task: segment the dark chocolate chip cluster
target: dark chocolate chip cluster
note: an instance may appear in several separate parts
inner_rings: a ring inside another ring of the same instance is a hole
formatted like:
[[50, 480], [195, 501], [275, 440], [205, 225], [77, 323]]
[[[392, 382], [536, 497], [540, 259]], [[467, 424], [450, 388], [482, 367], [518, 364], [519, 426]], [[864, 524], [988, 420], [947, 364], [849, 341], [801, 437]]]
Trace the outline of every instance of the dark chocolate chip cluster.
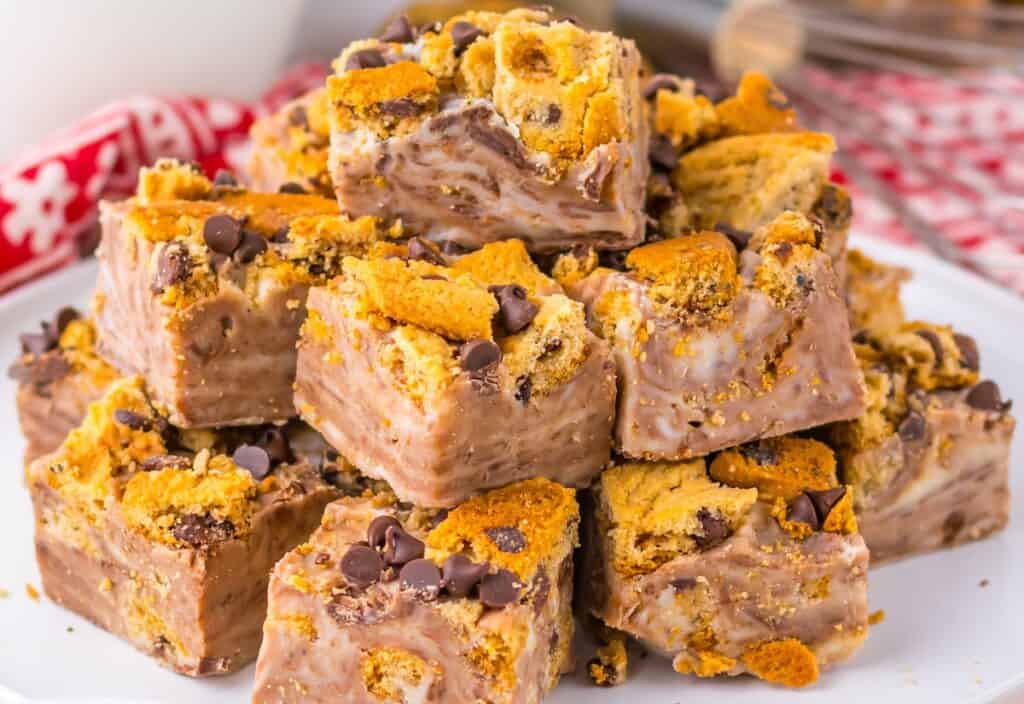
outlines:
[[[469, 597], [475, 593], [484, 605], [491, 608], [501, 608], [518, 600], [522, 586], [512, 572], [501, 569], [491, 574], [488, 564], [474, 562], [464, 555], [456, 553], [449, 556], [440, 568], [424, 556], [425, 544], [407, 532], [396, 518], [385, 515], [376, 517], [368, 527], [366, 540], [353, 544], [342, 557], [339, 567], [346, 580], [354, 587], [364, 589], [374, 584], [398, 579], [400, 588], [411, 592], [424, 601], [433, 601], [443, 595], [459, 598]], [[508, 540], [515, 542], [515, 536], [507, 536]]]
[[788, 508], [787, 517], [789, 521], [807, 524], [815, 531], [820, 530], [833, 508], [846, 495], [846, 488], [842, 486], [819, 491], [806, 490], [791, 501]]
[[79, 312], [70, 306], [60, 309], [51, 321], [41, 321], [40, 325], [41, 331], [37, 333], [24, 333], [19, 336], [22, 354], [31, 358], [17, 360], [8, 368], [8, 376], [19, 383], [30, 384], [42, 387], [66, 376], [71, 372], [71, 365], [60, 355], [47, 355], [46, 353], [57, 349], [60, 337], [70, 322], [81, 317]]

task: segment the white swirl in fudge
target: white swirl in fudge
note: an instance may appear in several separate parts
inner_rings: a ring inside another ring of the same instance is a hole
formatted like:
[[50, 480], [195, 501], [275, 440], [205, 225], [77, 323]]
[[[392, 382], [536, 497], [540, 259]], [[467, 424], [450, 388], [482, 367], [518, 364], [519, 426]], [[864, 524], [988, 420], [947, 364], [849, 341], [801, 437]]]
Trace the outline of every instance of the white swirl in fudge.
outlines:
[[508, 13], [468, 12], [424, 32], [355, 42], [335, 62], [336, 75], [328, 79], [331, 127], [330, 167], [339, 202], [348, 210], [401, 218], [409, 227], [430, 237], [475, 246], [510, 237], [522, 237], [531, 251], [555, 251], [581, 241], [602, 248], [620, 249], [639, 242], [643, 235], [642, 200], [647, 171], [647, 123], [639, 91], [640, 56], [633, 43], [606, 33], [589, 31], [540, 10], [514, 10]]
[[323, 477], [320, 469], [291, 449], [289, 429], [271, 427], [218, 431], [177, 429], [156, 411], [142, 380], [136, 377], [116, 381], [54, 453], [38, 459], [29, 467], [27, 478], [36, 513], [36, 545], [45, 591], [54, 601], [82, 615], [181, 673], [197, 676], [223, 674], [237, 669], [256, 655], [265, 601], [265, 587], [273, 562], [312, 532], [325, 505], [339, 494]]
[[[868, 552], [858, 534], [849, 489], [837, 483], [835, 459], [827, 447], [813, 440], [777, 438], [719, 453], [707, 471], [703, 460], [675, 463], [625, 463], [608, 470], [597, 485], [585, 543], [585, 575], [595, 587], [585, 607], [608, 626], [671, 658], [677, 672], [704, 677], [748, 673], [777, 684], [800, 688], [817, 680], [820, 669], [850, 657], [858, 649], [867, 632], [866, 573]], [[589, 671], [599, 684], [614, 684], [625, 679], [625, 652], [614, 633]], [[607, 681], [611, 666], [615, 681]]]
[[[254, 701], [361, 702], [373, 698], [388, 701], [453, 701], [534, 702], [553, 686], [569, 663], [573, 624], [571, 611], [572, 551], [577, 542], [578, 511], [573, 491], [543, 479], [533, 479], [483, 494], [444, 514], [399, 504], [388, 491], [339, 501], [327, 509], [321, 529], [277, 565], [272, 579], [270, 608], [257, 670]], [[333, 663], [326, 671], [320, 663]]]
[[868, 387], [868, 410], [861, 418], [833, 426], [828, 433], [840, 456], [844, 479], [855, 487], [855, 505], [875, 564], [984, 537], [1007, 525], [1009, 510], [1008, 466], [1009, 450], [1015, 423], [996, 383], [979, 379], [980, 357], [976, 341], [945, 326], [918, 322], [889, 322], [862, 329], [856, 349]]
[[[433, 244], [415, 237], [408, 245], [380, 244], [367, 259], [346, 258], [342, 275], [323, 288], [314, 289], [300, 347], [296, 402], [299, 413], [366, 473], [387, 480], [402, 499], [429, 506], [452, 505], [478, 491], [525, 477], [524, 471], [582, 486], [608, 461], [615, 383], [607, 349], [586, 327], [582, 305], [564, 296], [558, 284], [538, 271], [521, 241], [496, 242], [468, 255], [445, 255]], [[385, 438], [371, 429], [380, 424], [387, 429]]]
[[787, 211], [756, 232], [740, 256], [724, 233], [703, 231], [650, 244], [630, 251], [619, 270], [600, 266], [600, 257], [570, 253], [556, 262], [553, 271], [572, 296], [586, 303], [589, 327], [611, 344], [621, 379], [615, 444], [625, 456], [655, 460], [696, 456], [759, 437], [773, 436], [856, 415], [863, 410], [863, 382], [853, 354], [844, 307], [829, 258], [822, 250], [822, 227], [801, 214]]

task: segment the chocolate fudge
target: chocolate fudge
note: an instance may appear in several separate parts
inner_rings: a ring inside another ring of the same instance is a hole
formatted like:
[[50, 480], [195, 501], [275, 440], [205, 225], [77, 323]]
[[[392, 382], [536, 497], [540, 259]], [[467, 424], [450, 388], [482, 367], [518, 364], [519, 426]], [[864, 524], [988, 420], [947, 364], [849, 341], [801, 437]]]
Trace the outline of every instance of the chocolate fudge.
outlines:
[[68, 433], [79, 425], [84, 418], [88, 405], [99, 398], [119, 375], [95, 353], [96, 330], [93, 324], [72, 308], [61, 308], [51, 321], [43, 321], [40, 332], [21, 334], [22, 353], [9, 369], [9, 375], [17, 382], [16, 403], [21, 430], [26, 442], [24, 457], [26, 465], [38, 457], [56, 450]]
[[295, 394], [298, 413], [365, 474], [387, 481], [402, 500], [429, 507], [454, 506], [474, 493], [530, 477], [543, 476], [570, 486], [586, 486], [609, 460], [616, 389], [615, 369], [606, 343], [587, 330], [582, 304], [565, 297], [557, 283], [540, 272], [519, 240], [495, 242], [467, 255], [446, 257], [431, 243], [415, 237], [408, 245], [385, 244], [367, 259], [346, 258], [341, 276], [309, 293], [309, 316], [302, 329]]
[[286, 104], [276, 112], [257, 120], [251, 128], [252, 150], [247, 169], [247, 183], [254, 191], [275, 192], [280, 189], [296, 191], [300, 189], [329, 198], [334, 198], [334, 191], [327, 167], [330, 129], [327, 114], [328, 102], [325, 88], [319, 88]]
[[231, 431], [181, 430], [159, 415], [140, 377], [116, 380], [54, 453], [39, 458], [28, 467], [28, 482], [36, 516], [36, 555], [46, 595], [180, 673], [196, 677], [232, 672], [255, 658], [259, 646], [270, 571], [277, 559], [307, 538], [319, 523], [324, 507], [339, 495], [323, 464], [292, 450], [288, 430], [273, 426]]
[[366, 252], [372, 243], [398, 235], [401, 229], [368, 217], [353, 219], [339, 213], [335, 202], [315, 195], [254, 193], [232, 185], [215, 185], [189, 166], [166, 160], [141, 173], [137, 198], [101, 204], [102, 240], [99, 250], [100, 269], [94, 307], [100, 354], [123, 373], [144, 373], [157, 401], [174, 424], [183, 427], [242, 425], [284, 420], [293, 415], [292, 392], [298, 331], [304, 316], [307, 289], [338, 273], [343, 256]]
[[805, 216], [787, 211], [753, 234], [753, 245], [739, 253], [726, 234], [712, 231], [696, 232], [632, 249], [619, 269], [598, 265], [598, 258], [570, 253], [555, 263], [554, 272], [572, 297], [585, 303], [590, 327], [611, 345], [618, 368], [619, 390], [615, 437], [616, 449], [627, 457], [656, 460], [691, 458], [761, 437], [774, 436], [860, 415], [865, 407], [864, 383], [853, 352], [844, 302], [829, 256], [821, 250], [820, 225]]
[[535, 703], [558, 682], [560, 674], [571, 669], [573, 549], [577, 542], [578, 507], [572, 490], [538, 477], [474, 497], [446, 514], [408, 507], [383, 493], [338, 500], [328, 507], [317, 533], [278, 563], [271, 578], [268, 614], [256, 671], [253, 702], [353, 702]]
[[873, 565], [978, 539], [1004, 528], [1009, 518], [1009, 454], [1015, 422], [1010, 413], [1011, 403], [1002, 399], [997, 383], [979, 377], [980, 359], [976, 341], [945, 326], [916, 322], [906, 322], [882, 332], [862, 333], [862, 342], [855, 347], [869, 388], [867, 412], [858, 419], [833, 426], [828, 432], [840, 458], [844, 480], [854, 487], [855, 506]]
[[845, 292], [851, 330], [855, 339], [861, 339], [871, 331], [882, 333], [895, 329], [906, 320], [900, 294], [902, 285], [911, 278], [910, 271], [906, 268], [884, 264], [871, 258], [859, 250], [849, 250], [846, 260], [847, 278]]
[[[702, 677], [747, 674], [784, 686], [801, 687], [816, 681], [821, 670], [851, 657], [863, 643], [868, 631], [867, 577], [868, 551], [857, 529], [850, 489], [837, 483], [835, 457], [823, 443], [786, 437], [764, 440], [719, 454], [707, 468], [704, 459], [675, 462], [617, 464], [602, 475], [584, 509], [584, 562], [582, 582], [592, 588], [582, 595], [585, 610], [611, 628], [638, 640], [645, 648], [671, 658], [676, 672]], [[626, 650], [613, 639], [588, 669], [598, 683], [613, 684], [624, 680]]]
[[844, 279], [845, 255], [852, 210], [850, 199], [844, 188], [828, 181], [831, 153], [836, 149], [831, 136], [802, 131], [786, 96], [764, 75], [751, 71], [741, 78], [735, 94], [715, 103], [695, 89], [693, 81], [668, 74], [657, 74], [648, 78], [643, 91], [651, 107], [651, 172], [647, 192], [647, 211], [651, 221], [648, 238], [673, 237], [691, 230], [714, 229], [728, 234], [738, 248], [758, 245], [750, 240], [756, 231], [786, 210], [798, 211], [820, 222], [820, 248], [830, 256], [841, 283]]
[[552, 252], [582, 243], [601, 249], [624, 249], [639, 243], [644, 235], [643, 199], [648, 170], [648, 127], [640, 89], [640, 55], [633, 42], [604, 32], [590, 31], [540, 9], [519, 9], [507, 13], [467, 12], [420, 33], [410, 29], [350, 44], [333, 64], [336, 72], [327, 83], [331, 127], [329, 169], [343, 211], [401, 219], [411, 231], [472, 248], [504, 238], [522, 238], [531, 252]]

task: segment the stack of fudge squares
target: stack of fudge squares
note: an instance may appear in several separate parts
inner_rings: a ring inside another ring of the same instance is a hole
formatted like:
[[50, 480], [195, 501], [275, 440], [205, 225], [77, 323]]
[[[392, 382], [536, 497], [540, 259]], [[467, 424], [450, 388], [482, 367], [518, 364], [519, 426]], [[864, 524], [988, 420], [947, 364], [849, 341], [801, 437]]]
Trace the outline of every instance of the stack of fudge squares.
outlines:
[[196, 166], [167, 159], [141, 171], [135, 197], [103, 204], [99, 275], [89, 317], [66, 308], [22, 338], [23, 354], [11, 368], [27, 448], [25, 478], [35, 509], [37, 558], [47, 596], [181, 673], [192, 676], [228, 674], [256, 659], [254, 702], [538, 702], [573, 665], [574, 614], [599, 643], [581, 664], [600, 686], [626, 681], [630, 640], [669, 658], [676, 672], [696, 678], [748, 674], [780, 686], [803, 687], [859, 650], [869, 632], [868, 567], [987, 536], [1008, 522], [1008, 454], [1014, 422], [995, 382], [981, 378], [978, 346], [966, 333], [904, 318], [899, 288], [910, 274], [846, 249], [851, 200], [829, 177], [833, 138], [801, 128], [785, 97], [761, 74], [745, 75], [733, 96], [714, 103], [685, 78], [648, 74], [634, 43], [537, 10], [468, 13], [419, 29], [400, 17], [379, 38], [355, 42], [341, 53], [325, 86], [255, 124], [250, 173], [207, 178]]

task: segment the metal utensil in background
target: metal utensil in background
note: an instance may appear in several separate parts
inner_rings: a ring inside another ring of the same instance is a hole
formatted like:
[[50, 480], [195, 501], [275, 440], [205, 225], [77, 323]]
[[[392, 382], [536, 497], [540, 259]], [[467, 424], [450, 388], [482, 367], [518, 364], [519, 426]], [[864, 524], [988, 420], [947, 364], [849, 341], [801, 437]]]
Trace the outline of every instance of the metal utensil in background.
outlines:
[[[887, 120], [883, 112], [866, 110], [852, 90], [843, 91], [843, 80], [825, 80], [869, 70], [942, 80], [946, 86], [989, 95], [1024, 106], [1024, 93], [998, 79], [1001, 72], [1019, 73], [1024, 66], [1024, 8], [979, 0], [836, 0], [827, 3], [814, 0], [691, 0], [664, 5], [644, 0], [619, 0], [616, 18], [617, 30], [636, 39], [647, 56], [661, 68], [696, 78], [705, 87], [731, 85], [745, 69], [767, 72], [793, 98], [808, 125], [835, 132], [842, 140], [855, 140], [894, 157], [903, 171], [940, 186], [969, 204], [971, 218], [985, 223], [1016, 249], [994, 256], [967, 252], [935, 229], [926, 213], [918, 212], [849, 150], [840, 150], [836, 161], [856, 184], [890, 209], [907, 231], [939, 256], [996, 279], [1005, 272], [1024, 272], [1024, 192], [992, 192], [938, 168], [904, 150], [904, 140], [917, 127]], [[894, 89], [881, 98], [904, 103], [909, 99]]]

